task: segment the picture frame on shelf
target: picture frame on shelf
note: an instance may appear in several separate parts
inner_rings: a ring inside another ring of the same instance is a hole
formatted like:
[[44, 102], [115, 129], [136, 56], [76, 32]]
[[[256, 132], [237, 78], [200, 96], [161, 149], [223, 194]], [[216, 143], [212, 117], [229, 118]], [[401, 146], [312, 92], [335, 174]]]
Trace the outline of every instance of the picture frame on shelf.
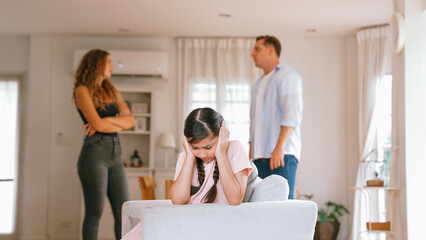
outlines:
[[142, 103], [132, 103], [131, 105], [131, 109], [132, 113], [148, 113], [148, 103], [144, 103], [140, 102]]
[[134, 130], [137, 131], [148, 131], [147, 122], [147, 118], [145, 117], [136, 117], [135, 119], [135, 123]]

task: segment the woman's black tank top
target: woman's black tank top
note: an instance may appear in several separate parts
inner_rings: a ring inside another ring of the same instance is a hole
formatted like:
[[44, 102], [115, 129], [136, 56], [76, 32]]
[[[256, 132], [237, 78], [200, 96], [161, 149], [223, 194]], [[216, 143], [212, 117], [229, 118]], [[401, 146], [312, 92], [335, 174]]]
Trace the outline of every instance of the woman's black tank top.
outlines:
[[[118, 107], [116, 103], [114, 102], [106, 105], [104, 110], [103, 111], [100, 107], [96, 108], [97, 113], [98, 113], [101, 118], [108, 117], [113, 117], [117, 115], [118, 113]], [[82, 119], [84, 124], [87, 124], [88, 122], [82, 112], [77, 108], [79, 114]], [[117, 134], [116, 132], [110, 133], [105, 133], [97, 132], [95, 133], [104, 135], [113, 136], [117, 136]]]

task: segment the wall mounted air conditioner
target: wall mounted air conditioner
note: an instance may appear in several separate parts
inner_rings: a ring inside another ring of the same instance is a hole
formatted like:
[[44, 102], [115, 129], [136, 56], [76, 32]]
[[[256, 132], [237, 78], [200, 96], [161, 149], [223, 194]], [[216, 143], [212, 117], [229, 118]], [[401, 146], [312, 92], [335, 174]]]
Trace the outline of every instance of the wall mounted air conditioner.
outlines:
[[[125, 76], [151, 78], [167, 78], [168, 70], [168, 58], [167, 53], [159, 51], [133, 51], [111, 50], [107, 50], [110, 54], [112, 62], [114, 69], [112, 75], [119, 76]], [[84, 54], [88, 52], [88, 50], [74, 50], [73, 73], [77, 68]]]

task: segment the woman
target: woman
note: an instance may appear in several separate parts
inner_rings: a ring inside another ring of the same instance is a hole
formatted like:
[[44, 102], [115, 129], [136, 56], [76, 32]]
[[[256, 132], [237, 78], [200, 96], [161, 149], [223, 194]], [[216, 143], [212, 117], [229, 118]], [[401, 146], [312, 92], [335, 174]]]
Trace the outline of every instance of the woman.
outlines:
[[73, 94], [78, 111], [83, 121], [86, 137], [78, 161], [78, 172], [83, 190], [85, 206], [85, 215], [82, 234], [84, 240], [97, 240], [99, 221], [104, 208], [105, 196], [107, 196], [111, 205], [115, 222], [115, 235], [117, 240], [121, 238], [121, 208], [123, 203], [129, 200], [129, 191], [121, 154], [121, 147], [117, 132], [121, 130], [133, 127], [135, 122], [134, 117], [118, 92], [109, 80], [113, 69], [109, 52], [95, 48], [84, 55], [76, 72]]

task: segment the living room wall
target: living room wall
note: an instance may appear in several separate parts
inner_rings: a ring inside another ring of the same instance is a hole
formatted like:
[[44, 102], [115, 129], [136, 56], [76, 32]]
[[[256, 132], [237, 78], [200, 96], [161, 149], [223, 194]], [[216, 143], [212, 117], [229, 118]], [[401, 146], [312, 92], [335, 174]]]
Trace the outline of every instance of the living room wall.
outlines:
[[[80, 49], [100, 48], [120, 50], [165, 50], [169, 55], [169, 79], [165, 82], [159, 83], [158, 116], [157, 131], [171, 131], [177, 136], [177, 109], [172, 103], [177, 102], [176, 81], [176, 52], [174, 38], [154, 37], [69, 36], [48, 35], [26, 36], [0, 36], [0, 53], [10, 53], [11, 48], [18, 52], [18, 60], [10, 64], [7, 55], [0, 54], [0, 74], [5, 74], [11, 71], [25, 76], [23, 83], [24, 91], [22, 131], [20, 169], [19, 236], [24, 239], [78, 239], [80, 228], [81, 200], [81, 191], [76, 170], [76, 164], [82, 141], [81, 123], [71, 100], [72, 80], [72, 62], [73, 50]], [[315, 194], [314, 200], [321, 206], [327, 200], [339, 201], [352, 209], [352, 198], [347, 186], [352, 185], [355, 179], [356, 168], [352, 163], [357, 160], [356, 129], [357, 124], [356, 83], [356, 43], [353, 37], [312, 38], [277, 36], [282, 40], [283, 51], [281, 60], [298, 71], [304, 79], [304, 98], [305, 106], [302, 127], [302, 155], [297, 174], [298, 191], [302, 194]], [[344, 240], [349, 235], [350, 217], [344, 217], [339, 238]], [[70, 140], [69, 145], [57, 144], [58, 133]], [[156, 159], [161, 159], [159, 152], [155, 152]]]
[[[317, 203], [319, 208], [323, 208], [326, 201], [340, 202], [351, 209], [353, 205], [353, 192], [346, 187], [354, 185], [358, 163], [358, 135], [357, 127], [358, 119], [357, 86], [356, 41], [355, 37], [343, 38], [289, 38], [281, 37], [283, 44], [282, 60], [298, 71], [303, 78], [304, 94], [304, 109], [301, 132], [302, 136], [302, 153], [298, 168], [296, 181], [299, 194], [314, 194], [313, 200]], [[343, 219], [338, 239], [346, 239], [350, 232], [352, 219], [350, 215], [346, 215]]]

